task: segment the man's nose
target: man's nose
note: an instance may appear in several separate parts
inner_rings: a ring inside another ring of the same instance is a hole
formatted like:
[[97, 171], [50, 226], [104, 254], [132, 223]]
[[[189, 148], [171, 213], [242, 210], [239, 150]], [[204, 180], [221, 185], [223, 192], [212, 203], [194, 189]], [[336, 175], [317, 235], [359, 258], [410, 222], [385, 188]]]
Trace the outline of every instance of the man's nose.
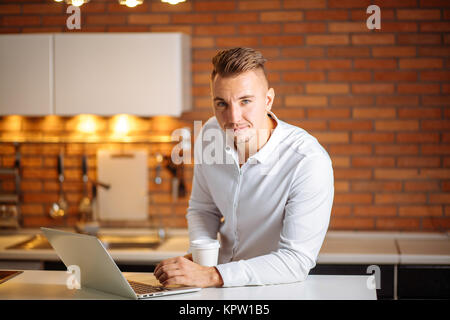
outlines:
[[242, 115], [241, 109], [239, 105], [237, 104], [230, 104], [230, 106], [228, 110], [228, 118], [229, 122], [234, 123], [239, 123], [241, 119]]

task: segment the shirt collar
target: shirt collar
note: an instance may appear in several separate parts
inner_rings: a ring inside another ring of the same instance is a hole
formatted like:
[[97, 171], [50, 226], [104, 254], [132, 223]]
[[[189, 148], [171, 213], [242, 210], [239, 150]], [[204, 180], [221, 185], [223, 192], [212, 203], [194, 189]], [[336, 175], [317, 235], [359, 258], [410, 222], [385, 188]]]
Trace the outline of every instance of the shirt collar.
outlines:
[[255, 158], [258, 162], [262, 163], [266, 163], [268, 162], [281, 141], [282, 133], [282, 125], [279, 120], [272, 111], [268, 110], [268, 115], [276, 122], [276, 126], [273, 130], [271, 135], [265, 145], [256, 153], [249, 158]]

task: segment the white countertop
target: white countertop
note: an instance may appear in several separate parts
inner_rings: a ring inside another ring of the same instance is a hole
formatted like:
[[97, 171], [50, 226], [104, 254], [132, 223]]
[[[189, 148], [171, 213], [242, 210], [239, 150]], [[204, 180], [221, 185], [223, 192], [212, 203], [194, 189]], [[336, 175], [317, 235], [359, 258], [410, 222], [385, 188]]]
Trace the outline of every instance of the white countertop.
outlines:
[[[445, 233], [389, 232], [366, 231], [328, 231], [317, 260], [317, 264], [443, 264], [450, 265], [450, 235]], [[186, 254], [189, 244], [187, 229], [168, 230], [169, 237], [158, 249], [108, 250], [116, 262], [136, 264], [155, 264], [162, 260], [167, 258]], [[4, 250], [9, 246], [18, 243], [41, 231], [38, 229], [22, 229], [18, 234], [11, 232], [0, 232], [0, 260], [34, 260], [59, 261], [58, 255], [52, 250], [31, 250], [24, 252], [24, 250]], [[119, 234], [123, 233], [144, 234], [150, 232], [145, 229], [108, 229], [108, 234]]]
[[[323, 275], [309, 275], [305, 281], [288, 284], [264, 286], [255, 286], [224, 288], [205, 288], [197, 292], [147, 299], [170, 300], [376, 300], [376, 290], [367, 286], [368, 278], [374, 276], [345, 276]], [[68, 275], [65, 271], [42, 271], [28, 270], [0, 285], [0, 299], [19, 299], [23, 300], [34, 299], [56, 299], [60, 300], [73, 299], [125, 299], [121, 297], [87, 288], [83, 288], [79, 290], [67, 288], [66, 283]], [[154, 277], [152, 273], [124, 273], [126, 278], [146, 282], [153, 283]]]

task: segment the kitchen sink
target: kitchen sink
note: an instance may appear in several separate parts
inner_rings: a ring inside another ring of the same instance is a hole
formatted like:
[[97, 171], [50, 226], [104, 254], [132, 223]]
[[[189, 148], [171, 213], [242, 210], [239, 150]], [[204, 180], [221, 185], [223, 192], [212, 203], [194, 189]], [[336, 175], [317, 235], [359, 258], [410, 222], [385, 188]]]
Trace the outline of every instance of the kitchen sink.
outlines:
[[[118, 249], [154, 249], [161, 245], [162, 241], [157, 235], [99, 235], [98, 238], [106, 248], [111, 250]], [[8, 247], [5, 249], [18, 249], [27, 250], [52, 249], [52, 248], [46, 237], [40, 234], [37, 234], [24, 241], [14, 245]]]

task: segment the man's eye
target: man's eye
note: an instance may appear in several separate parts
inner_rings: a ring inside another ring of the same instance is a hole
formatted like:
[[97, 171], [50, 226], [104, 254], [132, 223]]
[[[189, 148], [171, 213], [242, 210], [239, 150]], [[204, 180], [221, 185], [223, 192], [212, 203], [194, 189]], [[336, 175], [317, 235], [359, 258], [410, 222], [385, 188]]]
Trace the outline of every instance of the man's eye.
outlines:
[[218, 107], [225, 107], [226, 105], [226, 103], [222, 102], [217, 102], [216, 105]]
[[247, 99], [245, 99], [241, 101], [243, 105], [244, 104], [249, 104], [251, 101]]

